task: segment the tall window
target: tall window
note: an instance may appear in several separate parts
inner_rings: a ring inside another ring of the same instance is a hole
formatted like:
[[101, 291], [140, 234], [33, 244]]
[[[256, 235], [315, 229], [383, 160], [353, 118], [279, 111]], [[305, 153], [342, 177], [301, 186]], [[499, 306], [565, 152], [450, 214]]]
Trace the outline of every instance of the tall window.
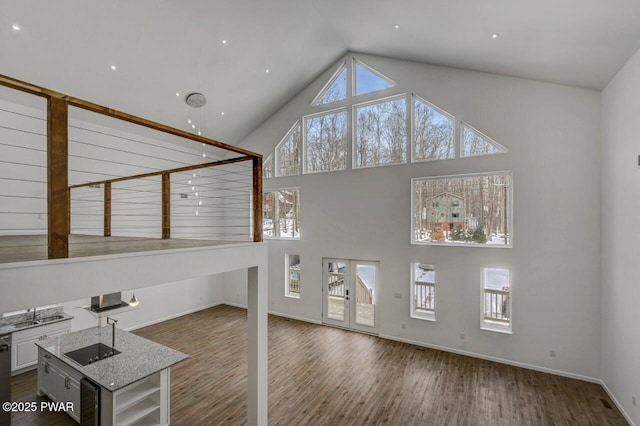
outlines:
[[416, 178], [412, 180], [413, 188], [413, 231], [412, 244], [450, 244], [472, 246], [510, 247], [512, 235], [511, 217], [512, 181], [510, 172], [486, 174], [464, 175], [432, 178]]
[[511, 278], [509, 269], [487, 268], [482, 268], [482, 288], [481, 313], [482, 311], [481, 324], [481, 328], [497, 331], [511, 332]]
[[416, 96], [414, 100], [414, 161], [421, 161], [451, 159], [455, 157], [454, 138], [454, 121], [453, 117], [441, 110]]
[[276, 148], [276, 163], [278, 176], [286, 176], [297, 175], [301, 173], [301, 127], [299, 122], [297, 122], [279, 144]]
[[306, 163], [306, 172], [311, 173], [329, 171], [342, 170], [346, 169], [346, 158], [347, 154], [346, 135], [346, 126], [347, 116], [346, 111], [342, 110], [305, 117]]
[[300, 256], [295, 254], [285, 254], [285, 297], [300, 298], [300, 277], [301, 273], [300, 262]]
[[356, 168], [393, 164], [406, 163], [406, 149], [407, 143], [406, 122], [407, 116], [406, 97], [402, 97], [373, 103], [355, 107], [356, 125], [356, 131], [354, 148], [355, 164]]
[[410, 313], [411, 317], [420, 319], [435, 320], [435, 266], [421, 263], [411, 263], [411, 308]]
[[301, 225], [300, 218], [300, 193], [299, 189], [282, 189], [265, 192], [263, 194], [263, 233], [266, 238], [275, 238], [300, 239], [300, 229]]

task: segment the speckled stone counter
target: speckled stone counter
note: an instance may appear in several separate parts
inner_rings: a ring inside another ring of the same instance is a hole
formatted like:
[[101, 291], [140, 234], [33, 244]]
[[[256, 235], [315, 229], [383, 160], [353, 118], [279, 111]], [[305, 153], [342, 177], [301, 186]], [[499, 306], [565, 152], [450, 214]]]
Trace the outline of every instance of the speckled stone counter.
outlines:
[[73, 319], [73, 316], [63, 312], [61, 308], [48, 308], [37, 312], [36, 319], [40, 320], [48, 317], [59, 316], [62, 318], [30, 325], [17, 326], [16, 324], [23, 322], [28, 321], [33, 319], [33, 312], [25, 313], [14, 315], [8, 317], [0, 318], [0, 334], [7, 334], [27, 329]]
[[121, 353], [109, 358], [101, 360], [89, 365], [82, 366], [63, 354], [97, 343], [102, 343], [111, 347], [112, 341], [112, 326], [103, 327], [95, 327], [38, 342], [36, 344], [66, 364], [105, 389], [112, 392], [116, 391], [188, 358], [186, 354], [180, 352], [117, 328], [116, 329], [115, 349], [119, 350]]

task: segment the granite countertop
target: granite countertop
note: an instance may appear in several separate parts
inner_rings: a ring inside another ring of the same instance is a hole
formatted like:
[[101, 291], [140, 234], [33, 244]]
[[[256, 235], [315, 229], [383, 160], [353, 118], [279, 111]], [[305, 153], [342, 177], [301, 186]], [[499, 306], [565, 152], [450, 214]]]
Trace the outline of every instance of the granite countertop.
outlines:
[[188, 358], [185, 354], [123, 330], [116, 327], [115, 349], [119, 350], [121, 353], [85, 366], [80, 365], [63, 354], [97, 343], [102, 343], [110, 347], [112, 342], [112, 326], [95, 327], [44, 340], [35, 344], [48, 352], [86, 377], [107, 390], [113, 392], [118, 390]]
[[8, 317], [0, 318], [0, 334], [9, 334], [14, 332], [47, 325], [69, 320], [73, 319], [74, 317], [62, 311], [62, 308], [55, 308], [44, 309], [36, 312], [36, 319], [39, 320], [43, 318], [52, 317], [58, 315], [62, 317], [62, 318], [34, 324], [21, 326], [15, 325], [23, 322], [33, 320], [33, 313], [31, 312], [14, 315]]

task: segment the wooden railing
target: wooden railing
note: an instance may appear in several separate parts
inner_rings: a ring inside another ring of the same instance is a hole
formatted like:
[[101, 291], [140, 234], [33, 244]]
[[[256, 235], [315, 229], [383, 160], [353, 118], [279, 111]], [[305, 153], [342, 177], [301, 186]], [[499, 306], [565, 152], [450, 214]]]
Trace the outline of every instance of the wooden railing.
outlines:
[[[251, 201], [253, 208], [252, 217], [253, 241], [258, 242], [262, 241], [262, 155], [221, 142], [99, 105], [6, 76], [0, 74], [0, 85], [47, 99], [47, 209], [48, 259], [67, 258], [69, 254], [70, 214], [71, 205], [70, 196], [71, 190], [85, 185], [69, 186], [68, 178], [69, 174], [69, 107], [73, 107], [140, 126], [229, 152], [242, 157], [226, 161], [252, 161], [253, 176]], [[169, 219], [170, 215], [169, 204], [163, 200], [169, 192], [170, 183], [169, 174], [201, 167], [210, 167], [216, 164], [210, 163], [154, 172], [153, 175], [162, 176], [163, 207], [162, 212], [162, 238], [170, 238], [171, 232]], [[85, 186], [99, 184], [104, 185], [104, 236], [111, 235], [111, 183], [120, 180], [139, 178], [143, 175], [138, 175], [89, 183]]]
[[299, 294], [300, 292], [300, 270], [298, 266], [294, 267], [289, 267], [289, 285], [288, 290], [290, 293], [294, 293]]
[[373, 304], [373, 295], [371, 290], [367, 287], [358, 275], [356, 281], [357, 282], [356, 289], [356, 302], [360, 303]]
[[344, 283], [345, 273], [329, 272], [329, 281], [328, 285], [329, 295], [334, 297], [345, 298], [345, 288]]
[[507, 290], [484, 289], [484, 319], [487, 320], [505, 323], [509, 323], [510, 319], [509, 304], [509, 291]]
[[[329, 281], [328, 286], [329, 292], [329, 296], [341, 298], [345, 298], [345, 287], [344, 283], [345, 277], [344, 273], [329, 272]], [[360, 277], [357, 277], [356, 282], [356, 301], [362, 303], [373, 304], [373, 292], [364, 283]]]
[[414, 309], [419, 311], [434, 312], [435, 310], [435, 283], [423, 282], [416, 281], [414, 287]]

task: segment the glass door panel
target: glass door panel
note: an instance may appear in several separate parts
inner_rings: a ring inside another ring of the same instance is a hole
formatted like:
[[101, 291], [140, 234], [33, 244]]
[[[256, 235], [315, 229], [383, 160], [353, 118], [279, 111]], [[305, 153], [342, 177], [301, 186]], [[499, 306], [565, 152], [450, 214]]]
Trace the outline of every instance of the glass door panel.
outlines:
[[377, 323], [375, 310], [378, 282], [378, 263], [339, 259], [323, 259], [323, 266], [323, 323], [373, 333], [377, 332], [376, 327]]

